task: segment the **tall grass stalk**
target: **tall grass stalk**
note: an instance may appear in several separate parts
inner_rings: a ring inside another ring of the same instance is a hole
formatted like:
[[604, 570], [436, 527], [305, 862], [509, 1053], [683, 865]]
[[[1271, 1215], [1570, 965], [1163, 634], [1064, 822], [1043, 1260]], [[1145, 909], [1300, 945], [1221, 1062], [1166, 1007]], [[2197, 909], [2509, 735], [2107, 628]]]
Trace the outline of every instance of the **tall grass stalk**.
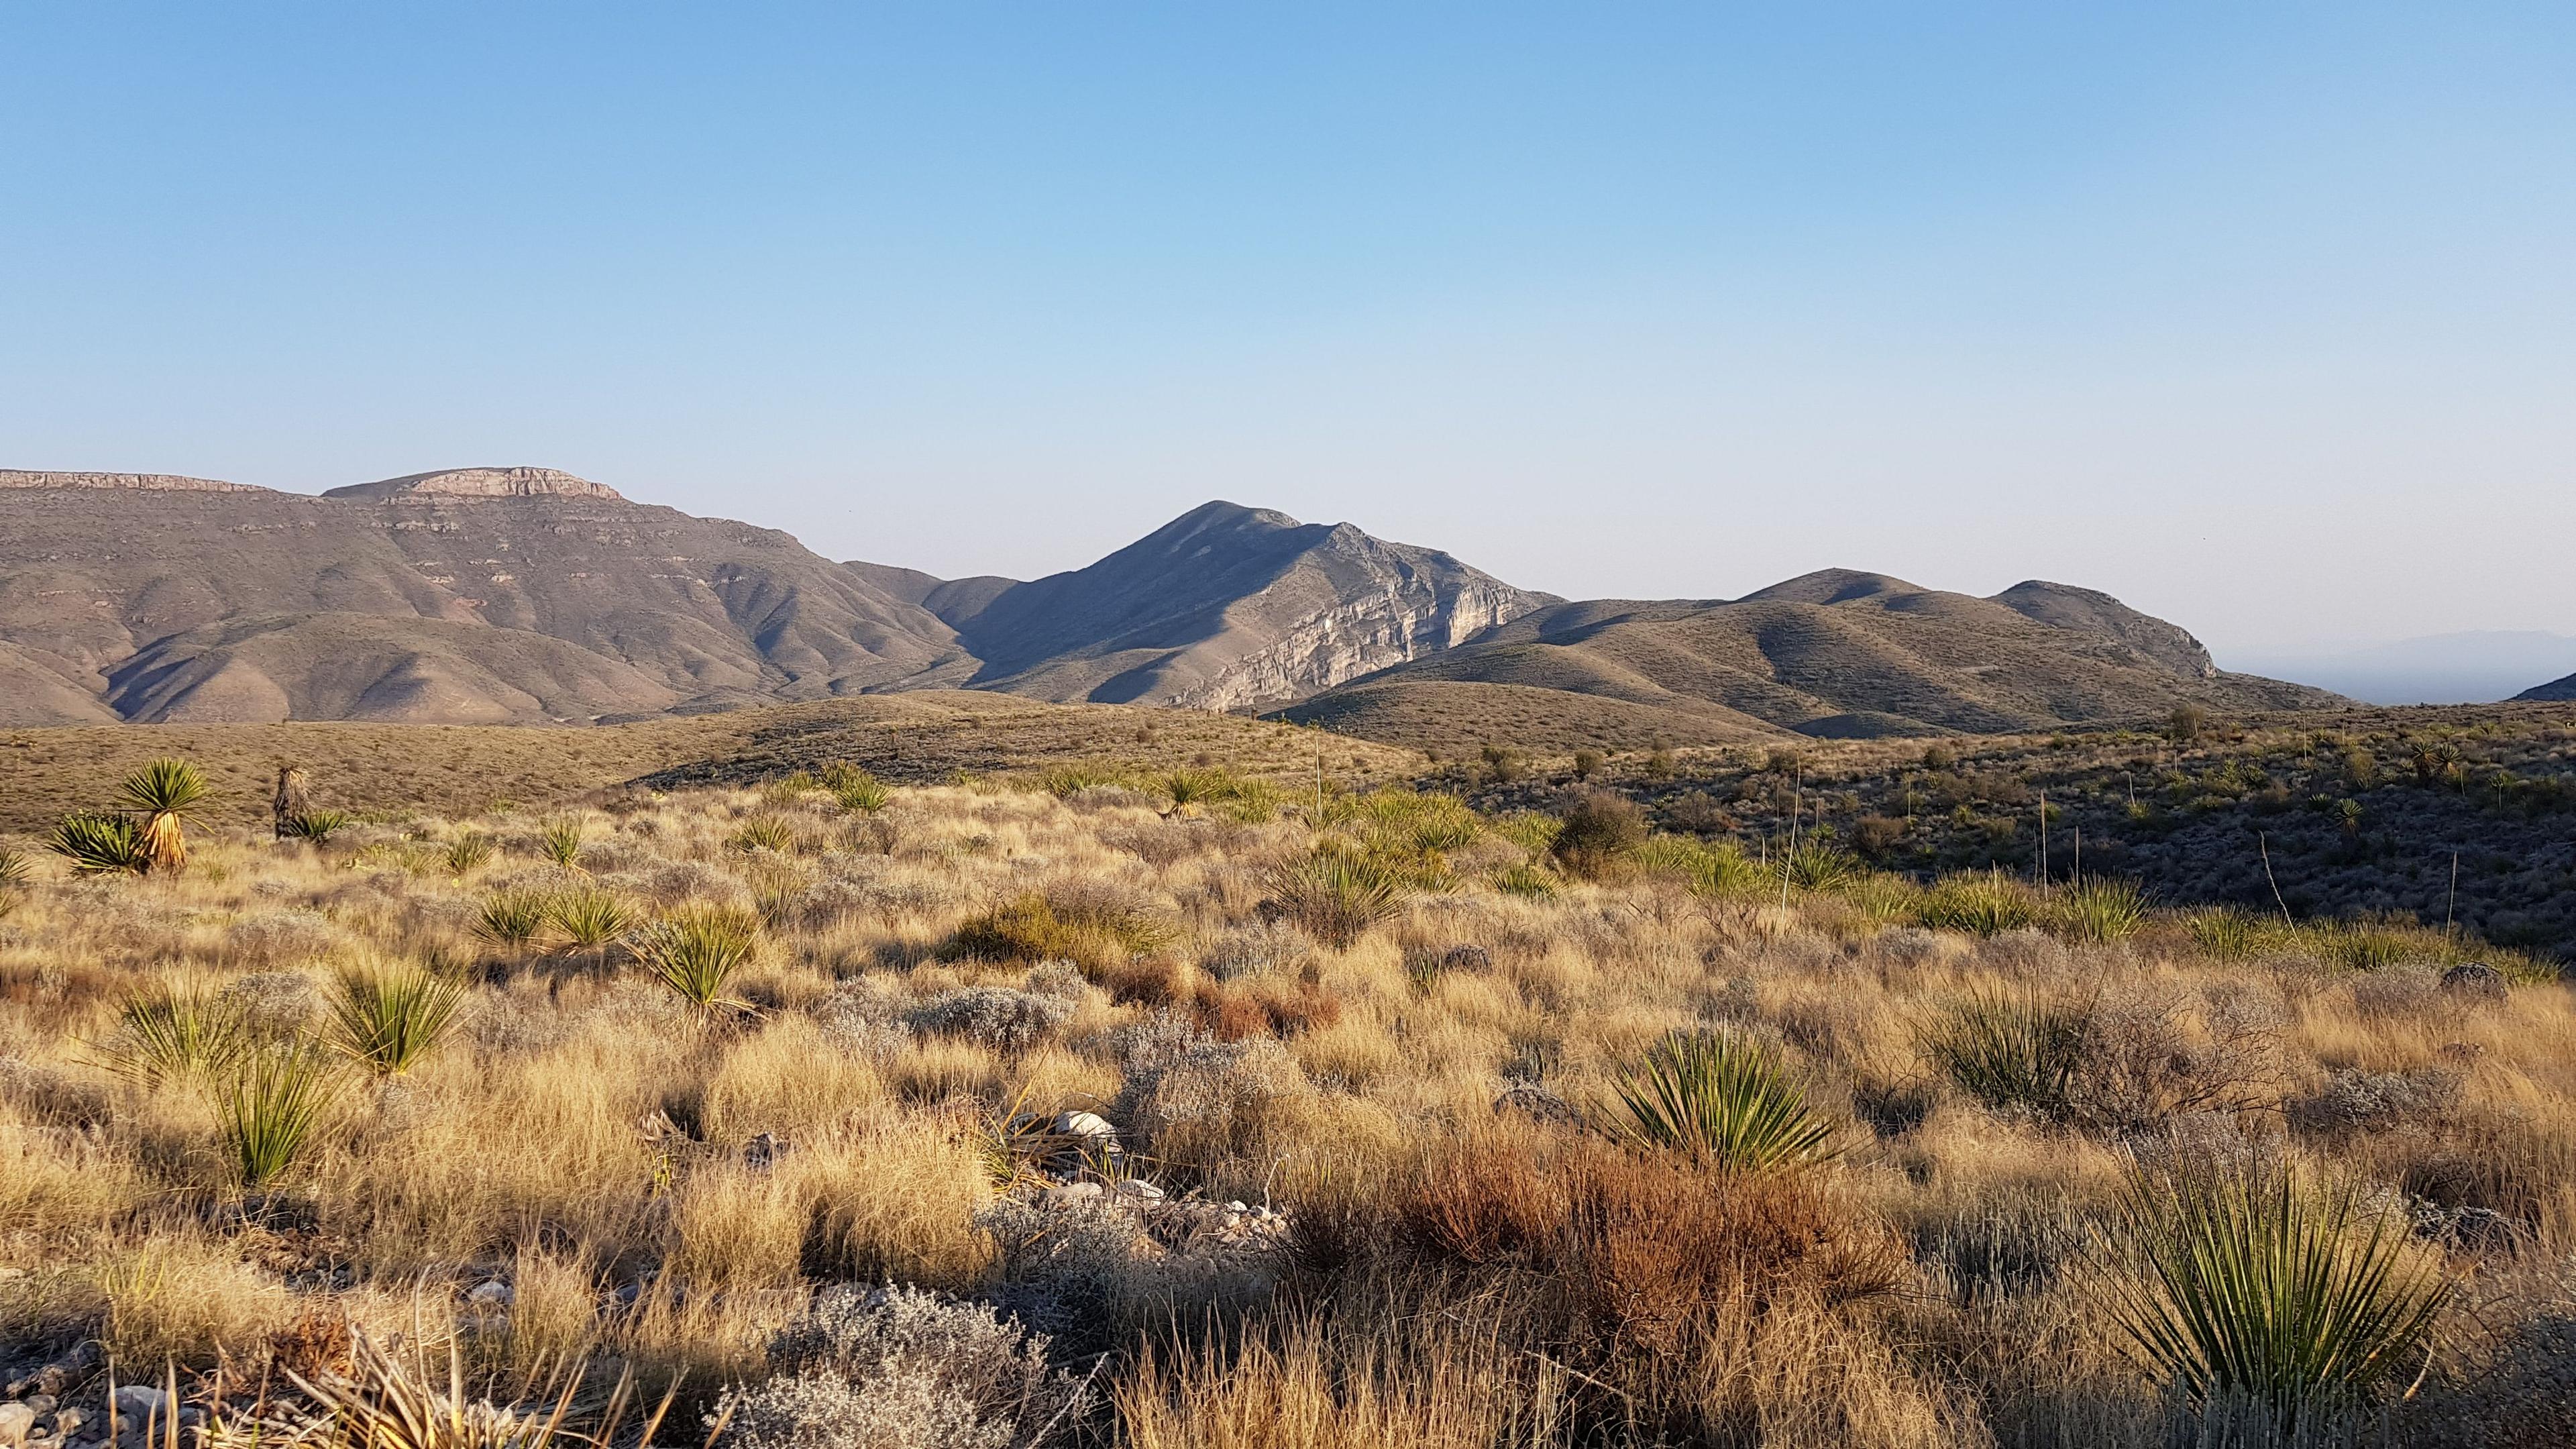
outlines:
[[1727, 1172], [1757, 1172], [1789, 1167], [1831, 1156], [1832, 1125], [1809, 1106], [1804, 1092], [1765, 1045], [1734, 1033], [1698, 1033], [1670, 1035], [1649, 1049], [1642, 1060], [1619, 1068], [1613, 1080], [1614, 1108], [1605, 1114], [1614, 1134], [1636, 1145], [1681, 1152], [1699, 1164]]

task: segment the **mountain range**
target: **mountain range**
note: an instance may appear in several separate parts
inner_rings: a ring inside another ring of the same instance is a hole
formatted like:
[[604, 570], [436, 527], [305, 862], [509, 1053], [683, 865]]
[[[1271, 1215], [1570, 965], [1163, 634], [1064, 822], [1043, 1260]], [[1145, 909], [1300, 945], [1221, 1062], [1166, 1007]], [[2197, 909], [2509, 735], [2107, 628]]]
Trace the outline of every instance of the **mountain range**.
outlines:
[[2155, 715], [2186, 702], [2223, 710], [2320, 708], [2346, 702], [2321, 690], [2219, 671], [2188, 632], [2092, 591], [2033, 580], [1986, 600], [1845, 570], [1809, 574], [1737, 600], [1572, 602], [1516, 588], [1441, 552], [1221, 501], [1202, 505], [1092, 565], [1039, 579], [941, 578], [887, 564], [826, 560], [782, 532], [630, 501], [606, 486], [547, 468], [493, 467], [430, 471], [308, 495], [171, 475], [0, 471], [0, 725], [329, 719], [435, 723], [585, 724], [853, 694], [971, 687], [1041, 699], [1271, 712], [1408, 744], [1512, 734], [1526, 743], [1678, 743], [1794, 732], [1820, 736], [2003, 731]]

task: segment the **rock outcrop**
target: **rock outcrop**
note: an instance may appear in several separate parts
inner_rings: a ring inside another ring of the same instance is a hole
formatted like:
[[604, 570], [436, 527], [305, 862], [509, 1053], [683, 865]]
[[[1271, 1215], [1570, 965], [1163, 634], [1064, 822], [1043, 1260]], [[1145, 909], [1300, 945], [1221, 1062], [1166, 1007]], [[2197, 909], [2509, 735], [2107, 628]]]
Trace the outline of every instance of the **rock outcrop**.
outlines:
[[607, 486], [554, 469], [518, 466], [510, 467], [476, 467], [433, 471], [327, 490], [325, 498], [362, 498], [386, 501], [419, 501], [439, 499], [554, 497], [621, 500], [623, 496]]

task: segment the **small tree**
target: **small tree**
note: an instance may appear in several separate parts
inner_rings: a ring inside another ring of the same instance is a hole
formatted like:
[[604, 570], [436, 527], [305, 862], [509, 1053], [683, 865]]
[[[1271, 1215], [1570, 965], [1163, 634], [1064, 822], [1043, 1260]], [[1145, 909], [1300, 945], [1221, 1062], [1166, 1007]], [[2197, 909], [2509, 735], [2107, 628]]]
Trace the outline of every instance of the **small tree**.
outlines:
[[2168, 718], [2167, 738], [2178, 747], [2187, 747], [2198, 742], [2208, 722], [2208, 711], [2198, 704], [2184, 704], [2175, 707]]

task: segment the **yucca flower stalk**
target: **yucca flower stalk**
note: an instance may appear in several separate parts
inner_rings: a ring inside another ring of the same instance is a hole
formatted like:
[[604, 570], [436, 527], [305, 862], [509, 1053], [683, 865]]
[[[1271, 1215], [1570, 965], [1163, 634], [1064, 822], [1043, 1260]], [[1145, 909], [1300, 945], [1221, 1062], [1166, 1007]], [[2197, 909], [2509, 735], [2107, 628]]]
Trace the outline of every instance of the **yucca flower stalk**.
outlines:
[[2263, 1422], [2285, 1443], [2329, 1429], [2335, 1420], [2365, 1409], [2377, 1388], [2420, 1371], [2451, 1287], [2432, 1253], [2411, 1242], [2404, 1226], [2345, 1186], [2303, 1185], [2290, 1171], [2203, 1164], [2135, 1186], [2130, 1203], [2130, 1232], [2144, 1259], [2146, 1282], [2116, 1295], [2113, 1310], [2137, 1357], [2204, 1417]]
[[188, 852], [182, 824], [190, 811], [207, 801], [211, 792], [200, 770], [185, 760], [167, 757], [153, 760], [127, 777], [120, 790], [124, 804], [145, 816], [140, 829], [141, 846], [152, 871], [174, 872], [184, 868]]
[[1649, 1049], [1642, 1060], [1619, 1068], [1613, 1082], [1614, 1104], [1602, 1114], [1613, 1134], [1635, 1146], [1680, 1152], [1699, 1164], [1724, 1172], [1760, 1172], [1796, 1166], [1834, 1156], [1832, 1124], [1810, 1108], [1803, 1090], [1765, 1045], [1750, 1038], [1726, 1031], [1671, 1034]]

